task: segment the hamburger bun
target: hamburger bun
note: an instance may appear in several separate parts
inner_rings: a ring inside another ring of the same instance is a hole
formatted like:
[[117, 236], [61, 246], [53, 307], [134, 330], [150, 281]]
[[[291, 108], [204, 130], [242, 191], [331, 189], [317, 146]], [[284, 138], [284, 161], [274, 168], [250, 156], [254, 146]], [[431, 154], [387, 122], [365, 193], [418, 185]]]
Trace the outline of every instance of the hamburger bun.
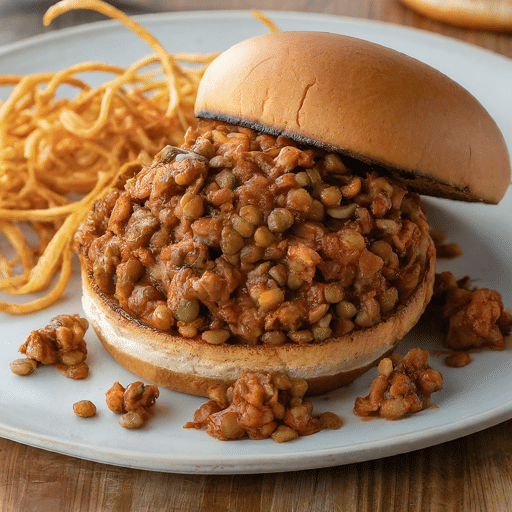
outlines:
[[424, 15], [448, 24], [467, 28], [497, 31], [510, 31], [512, 28], [512, 5], [509, 0], [401, 0], [405, 5]]
[[221, 54], [208, 68], [200, 84], [195, 107], [196, 117], [218, 119], [272, 133], [283, 133], [306, 143], [318, 145], [367, 163], [382, 166], [419, 193], [463, 200], [496, 203], [504, 196], [510, 182], [510, 157], [501, 131], [483, 106], [464, 88], [433, 68], [408, 56], [373, 43], [336, 34], [298, 31], [270, 33], [242, 41]]
[[[368, 181], [381, 173], [391, 176], [387, 189], [409, 188], [415, 191], [470, 201], [499, 202], [510, 180], [510, 163], [503, 137], [488, 113], [469, 93], [438, 72], [413, 59], [371, 43], [333, 34], [289, 32], [269, 34], [242, 42], [218, 57], [209, 67], [200, 85], [196, 105], [196, 116], [217, 122], [250, 128], [296, 142], [289, 155], [299, 150], [306, 161], [312, 153], [331, 156], [332, 152], [346, 156], [351, 166], [363, 165]], [[350, 332], [304, 343], [296, 341], [287, 330], [288, 342], [278, 344], [233, 342], [211, 345], [199, 336], [183, 336], [174, 327], [163, 331], [147, 325], [120, 304], [112, 290], [121, 276], [119, 269], [109, 270], [126, 250], [94, 243], [105, 234], [125, 245], [132, 234], [125, 233], [126, 220], [109, 225], [108, 211], [119, 213], [127, 208], [109, 205], [109, 197], [92, 213], [77, 234], [76, 243], [82, 266], [84, 312], [103, 345], [121, 365], [157, 385], [190, 394], [207, 396], [212, 387], [230, 385], [245, 370], [280, 371], [307, 381], [310, 394], [322, 393], [349, 383], [393, 351], [400, 340], [417, 322], [431, 298], [435, 273], [435, 249], [423, 216], [416, 194], [409, 194], [408, 221], [419, 234], [411, 252], [403, 250], [404, 268], [416, 275], [415, 283], [376, 324], [362, 325]], [[155, 191], [161, 186], [167, 202], [169, 180], [159, 183], [159, 171], [171, 176], [181, 164], [198, 170], [208, 160], [187, 136], [183, 148], [164, 149], [151, 166], [142, 170], [131, 189], [116, 192], [114, 199], [135, 195], [130, 211], [142, 212], [145, 199], [159, 201]], [[264, 309], [247, 291], [248, 285], [242, 281], [243, 306]], [[181, 186], [179, 205], [185, 205], [184, 196], [199, 194], [197, 186], [193, 191]], [[157, 285], [158, 290], [181, 290], [188, 286], [185, 278], [178, 287]], [[319, 233], [328, 228], [316, 220], [306, 227]], [[234, 266], [233, 252], [222, 250], [224, 259]], [[164, 222], [152, 216], [149, 206], [145, 215], [152, 217], [146, 226]], [[264, 166], [277, 159], [265, 153], [260, 160]], [[237, 178], [245, 184], [254, 176], [247, 172]], [[240, 336], [236, 323], [227, 323], [235, 337]], [[151, 278], [161, 274], [163, 266], [150, 270]], [[206, 299], [200, 305], [216, 307], [215, 300]], [[219, 148], [230, 140], [220, 133]], [[367, 247], [358, 249], [375, 262]], [[300, 236], [294, 231], [289, 242], [293, 245]], [[113, 254], [109, 262], [102, 259], [108, 250]], [[249, 192], [256, 205], [262, 199]], [[218, 286], [215, 291], [220, 297], [225, 290]], [[336, 226], [346, 220], [331, 219]], [[219, 209], [210, 218], [224, 215]], [[187, 279], [196, 276], [189, 268]], [[214, 235], [204, 230], [205, 239]], [[174, 300], [167, 295], [162, 302]], [[220, 253], [218, 244], [212, 253]], [[402, 194], [395, 202], [402, 204]], [[365, 274], [356, 267], [357, 275]]]

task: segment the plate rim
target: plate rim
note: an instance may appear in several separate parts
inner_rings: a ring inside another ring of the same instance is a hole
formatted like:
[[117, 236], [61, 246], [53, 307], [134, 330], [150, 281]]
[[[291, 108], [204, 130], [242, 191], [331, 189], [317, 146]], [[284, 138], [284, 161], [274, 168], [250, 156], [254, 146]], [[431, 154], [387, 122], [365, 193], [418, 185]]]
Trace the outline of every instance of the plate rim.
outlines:
[[[259, 11], [273, 19], [286, 18], [287, 21], [294, 17], [301, 20], [336, 21], [356, 26], [370, 27], [374, 26], [385, 30], [414, 33], [416, 37], [423, 38], [428, 41], [447, 42], [462, 49], [471, 49], [484, 55], [491, 56], [510, 64], [512, 59], [504, 55], [467, 41], [423, 29], [381, 20], [369, 19], [326, 13], [272, 10], [266, 9], [253, 9]], [[130, 31], [120, 21], [112, 19], [105, 19], [85, 23], [78, 25], [54, 29], [5, 44], [0, 46], [0, 57], [7, 53], [18, 50], [50, 40], [54, 40], [88, 32], [104, 31], [111, 27]], [[251, 9], [208, 9], [206, 10], [169, 11], [155, 13], [137, 14], [130, 17], [142, 24], [160, 23], [165, 18], [199, 18], [204, 17], [235, 18], [241, 16], [256, 20], [253, 16]]]
[[[469, 421], [458, 420], [452, 424], [465, 427], [461, 429], [448, 429], [446, 424], [430, 427], [426, 430], [421, 430], [418, 439], [418, 431], [395, 434], [388, 439], [393, 442], [381, 447], [378, 440], [339, 447], [334, 455], [331, 448], [326, 448], [309, 451], [288, 453], [284, 456], [280, 452], [266, 455], [266, 467], [257, 469], [258, 465], [253, 454], [245, 454], [238, 457], [238, 462], [232, 463], [226, 462], [233, 456], [225, 455], [221, 458], [221, 464], [212, 461], [207, 464], [208, 470], [204, 471], [205, 461], [201, 460], [202, 468], [197, 468], [197, 457], [180, 457], [179, 466], [166, 469], [162, 467], [156, 468], [146, 465], [140, 460], [128, 465], [128, 460], [134, 460], [141, 457], [140, 451], [110, 449], [108, 453], [121, 455], [125, 463], [116, 463], [114, 458], [87, 457], [85, 452], [94, 450], [93, 445], [84, 442], [76, 443], [49, 436], [38, 436], [28, 430], [18, 432], [17, 438], [7, 435], [7, 428], [0, 422], [0, 435], [17, 442], [88, 460], [127, 467], [155, 471], [202, 474], [261, 473], [291, 471], [289, 465], [309, 457], [313, 463], [305, 464], [296, 469], [311, 469], [345, 464], [394, 455], [435, 445], [461, 437], [488, 428], [512, 417], [512, 399], [491, 409], [470, 417]], [[443, 42], [447, 40], [453, 45], [480, 54], [486, 58], [490, 55], [496, 58], [504, 60], [508, 66], [512, 66], [512, 61], [507, 57], [478, 46], [442, 35], [377, 20], [369, 20], [329, 14], [262, 10], [274, 20], [285, 19], [293, 22], [293, 17], [319, 21], [330, 20], [357, 27], [378, 26], [390, 31], [405, 33], [410, 32], [428, 42], [432, 40]], [[99, 31], [105, 31], [113, 26], [128, 31], [119, 21], [106, 19], [72, 27], [67, 27], [26, 38], [0, 47], [0, 60], [9, 53], [33, 46], [86, 33], [93, 35]], [[199, 10], [190, 11], [155, 13], [132, 16], [138, 21], [152, 23], [156, 22], [161, 23], [166, 19], [203, 18], [213, 15], [217, 17], [234, 19], [241, 15], [247, 19], [252, 19], [251, 10]], [[358, 448], [356, 457], [345, 457], [354, 447]], [[247, 470], [237, 467], [250, 459], [252, 461]], [[404, 443], [397, 451], [395, 441], [398, 437]], [[329, 456], [329, 464], [314, 462]], [[80, 455], [72, 454], [72, 448], [79, 447]], [[433, 443], [429, 441], [436, 433], [440, 434]], [[378, 453], [368, 458], [368, 452], [373, 451]], [[169, 457], [169, 452], [157, 458]], [[283, 467], [282, 458], [288, 459]], [[40, 440], [40, 444], [35, 443], [34, 439]]]

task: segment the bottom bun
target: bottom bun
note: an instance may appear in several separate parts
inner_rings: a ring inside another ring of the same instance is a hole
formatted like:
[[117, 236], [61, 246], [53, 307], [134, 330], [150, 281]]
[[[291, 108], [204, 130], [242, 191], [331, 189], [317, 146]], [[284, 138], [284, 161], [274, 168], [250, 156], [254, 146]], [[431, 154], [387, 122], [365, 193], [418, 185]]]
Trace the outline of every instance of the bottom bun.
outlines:
[[283, 372], [291, 377], [305, 379], [308, 383], [308, 395], [323, 393], [350, 383], [371, 368], [381, 359], [392, 353], [401, 339], [417, 323], [432, 295], [435, 272], [435, 249], [431, 241], [428, 250], [424, 279], [405, 303], [399, 306], [392, 317], [372, 327], [320, 342], [305, 344], [290, 343], [272, 346], [262, 345], [249, 346], [237, 345], [210, 345], [199, 339], [191, 339], [166, 333], [144, 326], [131, 317], [98, 289], [87, 270], [87, 265], [82, 262], [83, 297], [82, 302], [85, 314], [101, 342], [117, 362], [140, 377], [159, 386], [192, 395], [207, 396], [213, 387], [231, 385], [245, 370], [263, 370], [271, 372]]

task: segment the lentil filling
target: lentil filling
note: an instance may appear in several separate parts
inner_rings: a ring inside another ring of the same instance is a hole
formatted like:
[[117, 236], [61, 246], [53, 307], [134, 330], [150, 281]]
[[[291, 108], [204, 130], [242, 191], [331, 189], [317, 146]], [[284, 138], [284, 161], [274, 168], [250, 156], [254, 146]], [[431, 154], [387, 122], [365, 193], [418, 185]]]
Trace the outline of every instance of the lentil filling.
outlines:
[[368, 168], [356, 171], [349, 169], [338, 155], [319, 148], [303, 146], [284, 136], [273, 136], [215, 121], [200, 121], [197, 127], [189, 129], [180, 148], [167, 146], [140, 172], [99, 200], [76, 235], [77, 248], [99, 290], [130, 316], [148, 327], [213, 344], [255, 344], [317, 343], [378, 324], [393, 315], [422, 282], [426, 266], [429, 230], [418, 194], [408, 192], [403, 185]]

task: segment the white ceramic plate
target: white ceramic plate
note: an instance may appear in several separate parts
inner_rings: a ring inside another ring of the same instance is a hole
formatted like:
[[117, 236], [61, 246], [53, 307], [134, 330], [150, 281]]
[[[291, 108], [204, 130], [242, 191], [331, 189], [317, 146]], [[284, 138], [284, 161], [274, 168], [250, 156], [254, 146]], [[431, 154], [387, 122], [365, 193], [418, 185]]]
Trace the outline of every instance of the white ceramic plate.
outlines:
[[[355, 398], [367, 394], [374, 372], [369, 373], [350, 386], [314, 400], [315, 412], [332, 411], [343, 417], [344, 425], [340, 431], [326, 431], [282, 445], [269, 440], [220, 442], [199, 431], [181, 428], [205, 400], [163, 390], [157, 404], [155, 417], [141, 431], [127, 431], [117, 425], [118, 418], [107, 409], [104, 400], [105, 391], [117, 380], [125, 385], [136, 380], [135, 376], [114, 363], [90, 331], [87, 336], [91, 374], [84, 382], [65, 379], [52, 368], [41, 368], [29, 378], [16, 377], [9, 370], [9, 362], [18, 357], [17, 350], [31, 330], [40, 327], [56, 314], [81, 312], [79, 278], [76, 274], [62, 302], [40, 313], [24, 317], [12, 317], [0, 314], [2, 326], [0, 360], [0, 435], [19, 442], [78, 457], [122, 466], [180, 473], [253, 473], [297, 470], [345, 464], [397, 454], [437, 444], [484, 429], [512, 417], [512, 353], [485, 351], [474, 355], [474, 361], [466, 368], [452, 369], [443, 366], [441, 357], [432, 357], [432, 366], [443, 373], [446, 385], [433, 399], [438, 406], [397, 422], [380, 420], [364, 422], [351, 413]], [[348, 34], [375, 41], [412, 55], [438, 68], [468, 88], [494, 116], [512, 148], [512, 62], [502, 57], [449, 39], [391, 25], [328, 16], [274, 12], [269, 14], [281, 29], [321, 30]], [[465, 251], [462, 258], [440, 265], [441, 269], [451, 269], [458, 277], [467, 274], [479, 280], [478, 284], [500, 290], [506, 304], [512, 305], [512, 195], [511, 190], [497, 207], [428, 199], [431, 224], [445, 228], [451, 241], [459, 243]], [[57, 69], [85, 60], [97, 60], [119, 64], [128, 64], [150, 52], [144, 43], [117, 23], [104, 22], [35, 38], [0, 49], [0, 73], [26, 73]], [[266, 28], [246, 12], [219, 11], [144, 16], [139, 19], [172, 51], [220, 51], [242, 39], [265, 32]], [[435, 350], [441, 348], [440, 341], [428, 327], [416, 327], [401, 344], [400, 353], [416, 346]], [[72, 412], [72, 404], [81, 399], [90, 399], [98, 406], [98, 416], [81, 420]]]

